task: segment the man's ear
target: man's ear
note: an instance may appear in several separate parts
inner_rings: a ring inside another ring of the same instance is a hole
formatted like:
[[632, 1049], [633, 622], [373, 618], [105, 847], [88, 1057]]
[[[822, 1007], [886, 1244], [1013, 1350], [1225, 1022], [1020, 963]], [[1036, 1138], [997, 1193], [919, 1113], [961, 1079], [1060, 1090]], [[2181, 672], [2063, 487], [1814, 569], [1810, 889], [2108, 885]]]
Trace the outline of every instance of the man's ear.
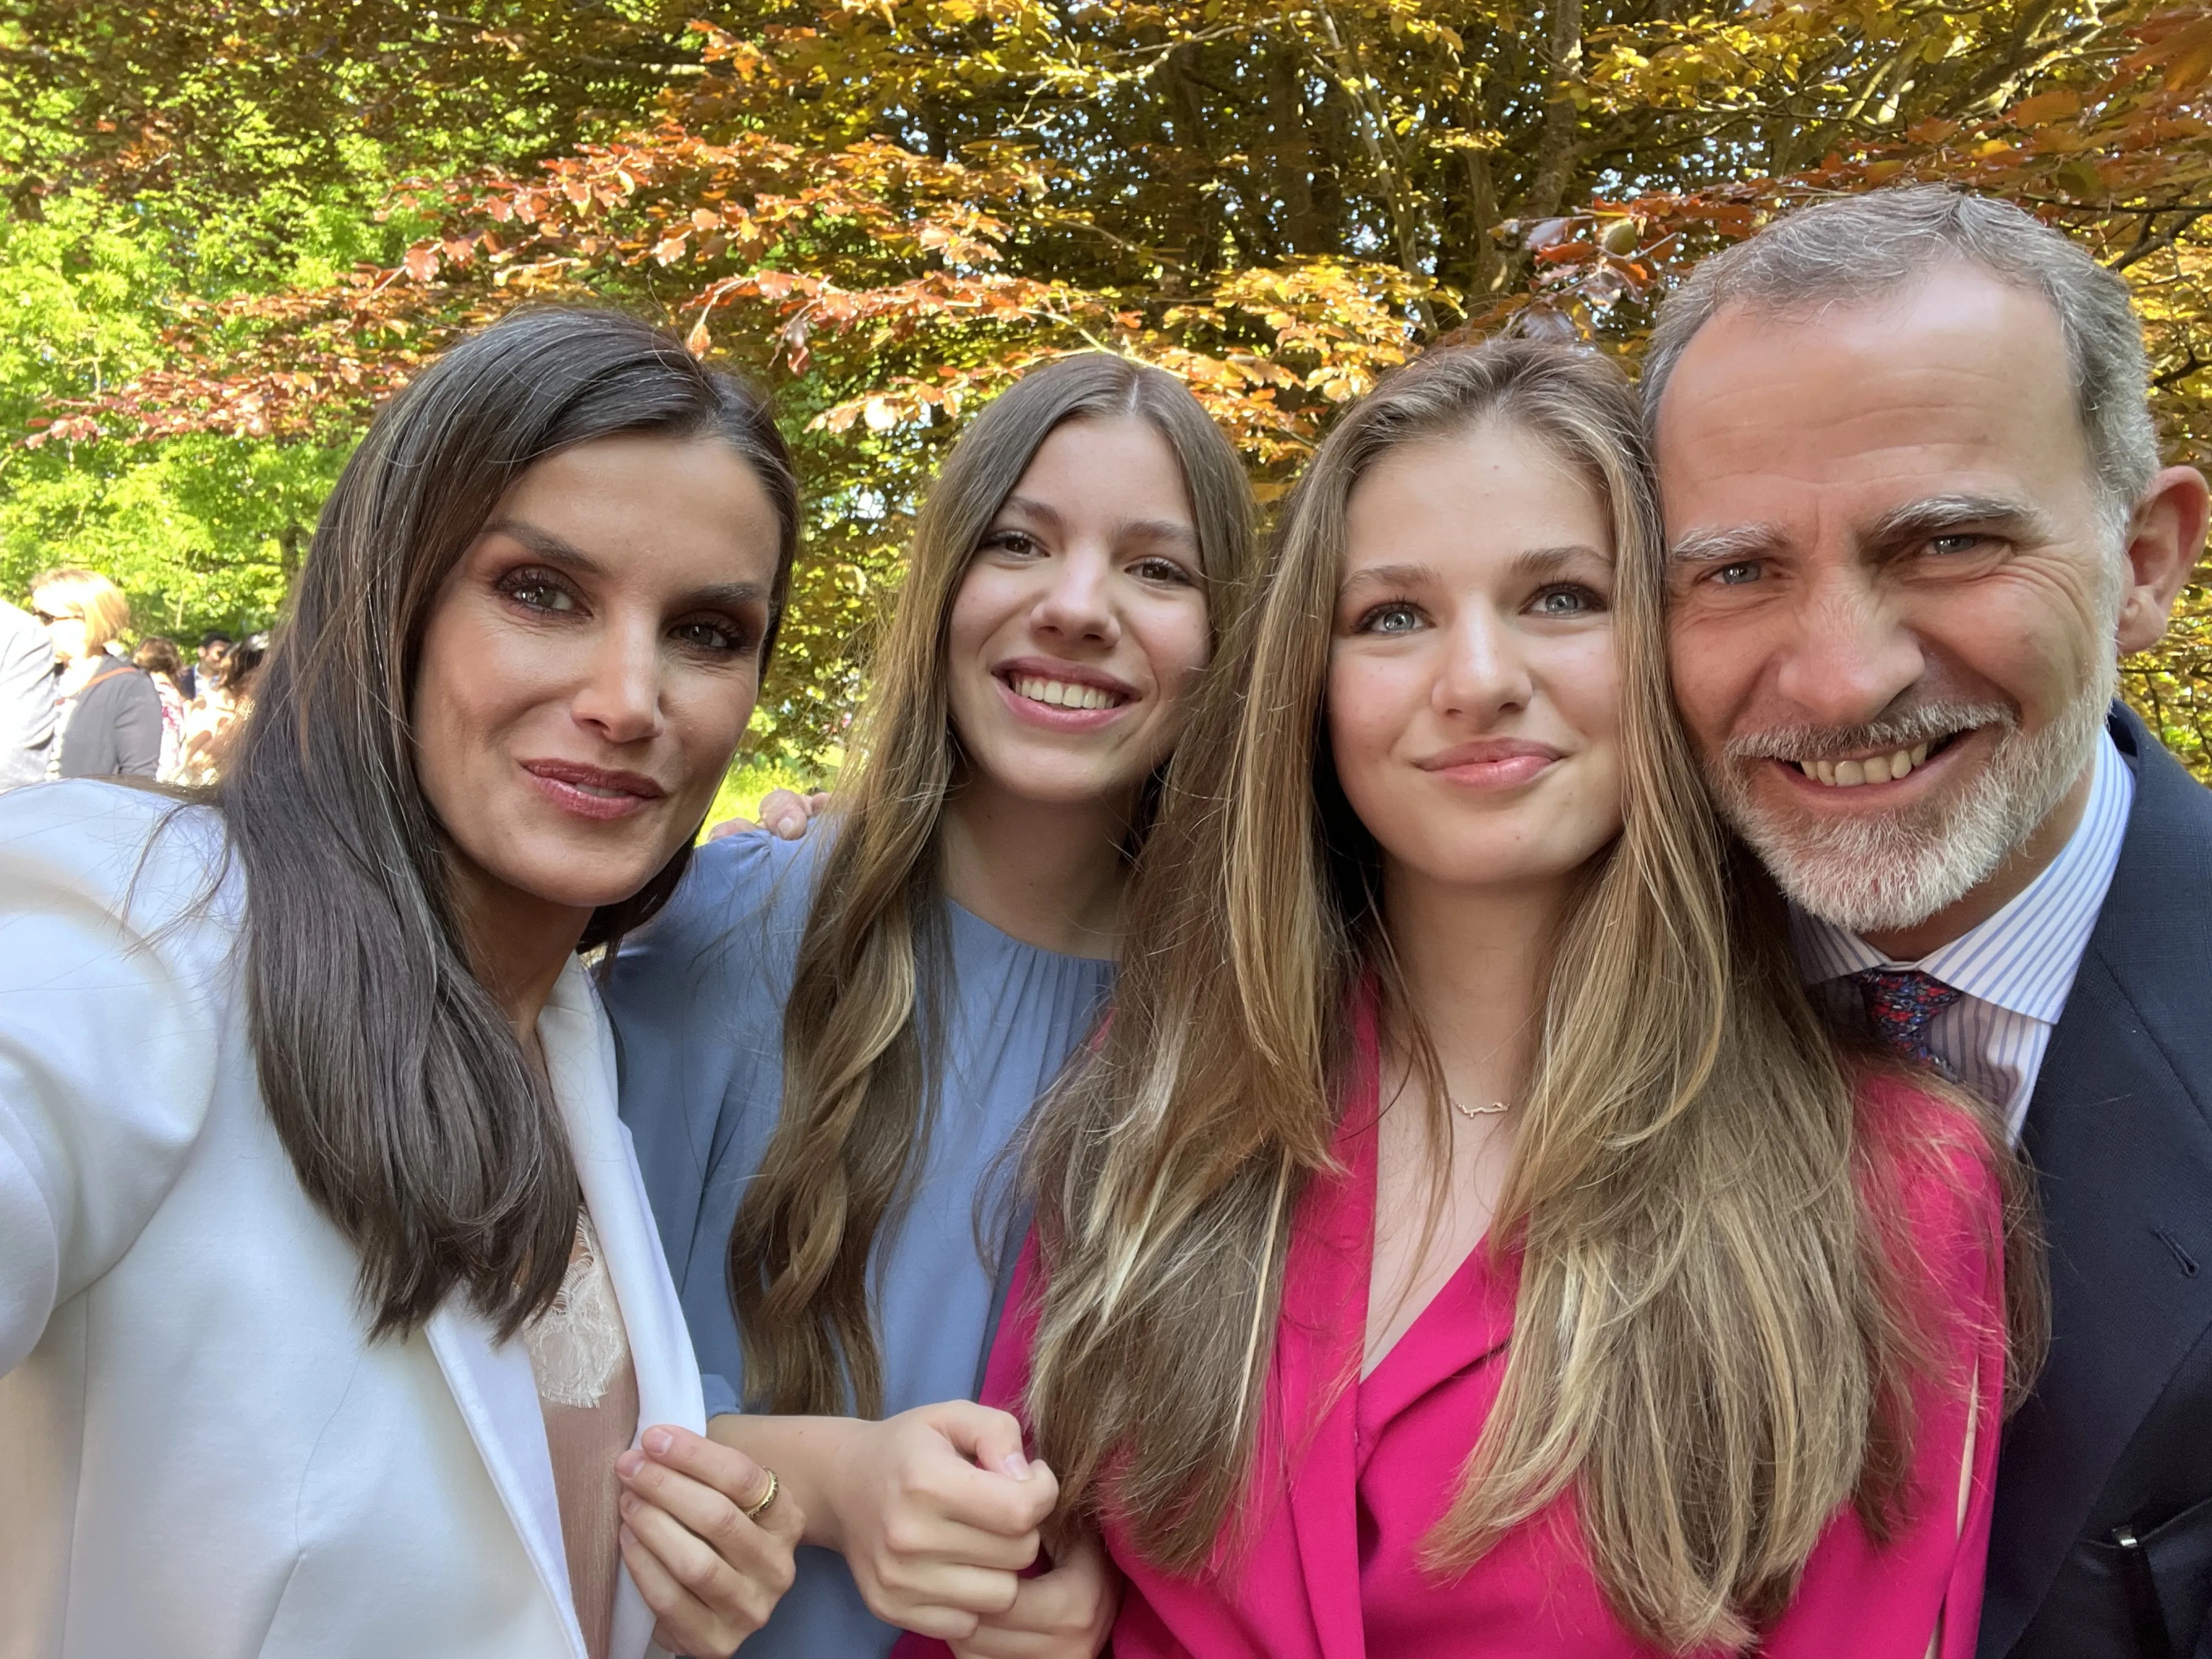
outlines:
[[2130, 574], [2117, 628], [2118, 647], [2124, 655], [2148, 648], [2162, 638], [2175, 600], [2203, 552], [2212, 497], [2204, 477], [2195, 467], [2182, 465], [2166, 468], [2154, 477], [2134, 513], [2126, 555]]

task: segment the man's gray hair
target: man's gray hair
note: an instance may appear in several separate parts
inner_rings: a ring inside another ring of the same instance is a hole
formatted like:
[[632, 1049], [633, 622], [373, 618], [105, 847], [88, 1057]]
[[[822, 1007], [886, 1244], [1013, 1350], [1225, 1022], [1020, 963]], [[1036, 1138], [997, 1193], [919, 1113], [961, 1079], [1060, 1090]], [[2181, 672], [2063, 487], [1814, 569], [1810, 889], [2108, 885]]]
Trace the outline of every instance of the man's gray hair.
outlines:
[[1882, 189], [1808, 206], [1779, 218], [1742, 243], [1705, 260], [1662, 306], [1643, 364], [1641, 384], [1646, 428], [1654, 432], [1665, 386], [1693, 335], [1723, 309], [1741, 305], [1765, 313], [1800, 313], [1831, 302], [1866, 304], [1913, 283], [1945, 263], [1969, 263], [2008, 285], [2041, 294], [2057, 313], [2067, 349], [2077, 413], [2103, 488], [2105, 514], [2120, 534], [2160, 464], [2157, 436], [2148, 404], [2148, 373], [2142, 332], [2126, 284], [2071, 240], [2010, 203], [1934, 185]]

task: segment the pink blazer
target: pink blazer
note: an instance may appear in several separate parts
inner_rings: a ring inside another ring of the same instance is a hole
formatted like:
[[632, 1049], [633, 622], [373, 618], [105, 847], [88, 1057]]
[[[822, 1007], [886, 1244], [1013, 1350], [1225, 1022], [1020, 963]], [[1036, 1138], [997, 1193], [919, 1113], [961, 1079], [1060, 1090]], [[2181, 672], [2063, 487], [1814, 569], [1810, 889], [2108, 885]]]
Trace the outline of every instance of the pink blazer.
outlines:
[[[1480, 1246], [1367, 1378], [1358, 1378], [1370, 1276], [1376, 1170], [1374, 1042], [1363, 1031], [1362, 1066], [1336, 1146], [1342, 1175], [1314, 1182], [1302, 1202], [1291, 1248], [1271, 1386], [1272, 1420], [1255, 1478], [1247, 1540], [1227, 1567], [1197, 1577], [1170, 1576], [1147, 1563], [1111, 1521], [1105, 1540], [1128, 1583], [1111, 1647], [1116, 1659], [1400, 1659], [1401, 1655], [1490, 1659], [1647, 1659], [1656, 1651], [1632, 1638], [1612, 1614], [1584, 1559], [1570, 1497], [1507, 1539], [1456, 1579], [1437, 1579], [1418, 1565], [1421, 1541], [1445, 1511], [1501, 1382], [1518, 1281], [1518, 1259]], [[1914, 1506], [1887, 1546], [1876, 1546], [1850, 1510], [1838, 1513], [1808, 1563], [1797, 1598], [1764, 1638], [1761, 1659], [1922, 1659], [1941, 1619], [1942, 1659], [1971, 1659], [1978, 1618], [2000, 1421], [2004, 1355], [1999, 1196], [1973, 1132], [1933, 1097], [1886, 1079], [1865, 1085], [1858, 1106], [1875, 1177], [1895, 1183], [1917, 1256], [1929, 1267], [1949, 1373], [1919, 1390]], [[1020, 1412], [1036, 1318], [1034, 1238], [1024, 1253], [986, 1376], [985, 1401]], [[1970, 1394], [1979, 1396], [1971, 1489], [1964, 1528], [1956, 1516]], [[895, 1651], [905, 1659], [945, 1650], [910, 1636]]]

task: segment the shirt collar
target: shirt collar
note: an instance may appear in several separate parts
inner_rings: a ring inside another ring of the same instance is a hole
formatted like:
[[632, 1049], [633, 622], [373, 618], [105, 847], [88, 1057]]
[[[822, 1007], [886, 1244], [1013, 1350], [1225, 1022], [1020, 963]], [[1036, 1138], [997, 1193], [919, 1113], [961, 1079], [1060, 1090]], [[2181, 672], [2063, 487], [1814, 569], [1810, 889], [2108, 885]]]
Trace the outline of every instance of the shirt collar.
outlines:
[[1802, 974], [1808, 982], [1825, 982], [1869, 968], [1916, 968], [1982, 1001], [2046, 1024], [2057, 1023], [2116, 868], [2135, 790], [2133, 776], [2107, 730], [2101, 732], [2094, 751], [2090, 794], [2079, 824], [2053, 861], [2001, 910], [1915, 963], [1890, 960], [1857, 935], [1791, 906], [1793, 936]]

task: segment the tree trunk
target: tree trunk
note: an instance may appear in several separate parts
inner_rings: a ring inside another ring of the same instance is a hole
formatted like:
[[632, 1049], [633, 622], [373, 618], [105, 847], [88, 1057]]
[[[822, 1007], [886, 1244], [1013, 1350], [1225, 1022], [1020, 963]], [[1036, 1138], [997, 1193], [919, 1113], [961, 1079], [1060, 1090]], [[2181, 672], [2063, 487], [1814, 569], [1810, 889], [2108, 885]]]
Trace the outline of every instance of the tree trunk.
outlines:
[[1569, 89], [1582, 70], [1583, 0], [1551, 0], [1547, 28], [1547, 97], [1545, 112], [1525, 204], [1528, 216], [1541, 218], [1557, 215], [1577, 161], [1576, 135], [1580, 114]]
[[1298, 55], [1288, 46], [1275, 45], [1269, 48], [1267, 64], [1267, 85], [1277, 190], [1283, 206], [1285, 246], [1292, 254], [1312, 254], [1329, 251], [1315, 206], [1313, 145]]

